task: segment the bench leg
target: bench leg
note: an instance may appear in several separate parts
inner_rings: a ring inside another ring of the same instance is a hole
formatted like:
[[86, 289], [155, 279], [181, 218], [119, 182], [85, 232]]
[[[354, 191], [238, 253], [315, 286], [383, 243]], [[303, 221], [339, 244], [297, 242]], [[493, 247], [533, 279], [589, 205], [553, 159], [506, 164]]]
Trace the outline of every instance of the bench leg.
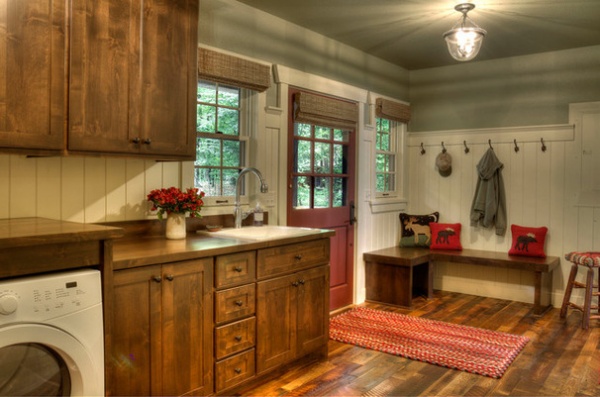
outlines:
[[535, 272], [535, 278], [534, 305], [533, 314], [538, 316], [544, 314], [547, 310], [551, 308], [550, 300], [550, 296], [552, 281], [552, 274], [543, 272]]

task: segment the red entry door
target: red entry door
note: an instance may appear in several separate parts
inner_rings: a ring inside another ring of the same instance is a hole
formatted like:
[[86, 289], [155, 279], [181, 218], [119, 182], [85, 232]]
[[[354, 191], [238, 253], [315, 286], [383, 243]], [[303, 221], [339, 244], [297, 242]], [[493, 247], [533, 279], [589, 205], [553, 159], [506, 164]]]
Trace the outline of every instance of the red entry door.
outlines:
[[[292, 113], [289, 122], [288, 157], [287, 222], [289, 226], [309, 227], [335, 230], [335, 236], [331, 238], [330, 282], [330, 310], [353, 304], [354, 234], [353, 215], [354, 209], [355, 179], [354, 171], [355, 157], [355, 131], [337, 129], [322, 125], [294, 122]], [[298, 91], [290, 90], [289, 109], [293, 109], [293, 95]]]

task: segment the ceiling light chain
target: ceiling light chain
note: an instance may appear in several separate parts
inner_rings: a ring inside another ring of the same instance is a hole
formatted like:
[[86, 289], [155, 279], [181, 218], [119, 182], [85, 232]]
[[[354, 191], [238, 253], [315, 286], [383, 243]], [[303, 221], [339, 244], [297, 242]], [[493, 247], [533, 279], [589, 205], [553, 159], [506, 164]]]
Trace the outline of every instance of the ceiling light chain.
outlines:
[[455, 6], [455, 10], [463, 14], [458, 23], [450, 30], [444, 33], [443, 37], [447, 43], [448, 49], [452, 57], [459, 61], [468, 61], [473, 59], [477, 56], [484, 38], [487, 32], [475, 24], [468, 18], [467, 13], [476, 7], [471, 3], [462, 3]]

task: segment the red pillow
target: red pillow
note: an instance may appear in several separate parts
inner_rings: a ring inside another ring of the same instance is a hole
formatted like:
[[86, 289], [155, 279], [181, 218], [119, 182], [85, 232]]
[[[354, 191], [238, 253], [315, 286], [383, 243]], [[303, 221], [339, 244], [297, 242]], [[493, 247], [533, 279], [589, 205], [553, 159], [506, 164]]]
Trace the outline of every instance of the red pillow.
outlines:
[[547, 227], [526, 227], [515, 225], [511, 225], [512, 241], [511, 247], [509, 251], [509, 255], [514, 255], [538, 257], [545, 258], [546, 256], [544, 251], [545, 239], [547, 232]]
[[462, 246], [460, 241], [461, 225], [460, 223], [449, 224], [445, 223], [432, 223], [429, 224], [432, 234], [430, 249], [451, 250], [462, 250]]

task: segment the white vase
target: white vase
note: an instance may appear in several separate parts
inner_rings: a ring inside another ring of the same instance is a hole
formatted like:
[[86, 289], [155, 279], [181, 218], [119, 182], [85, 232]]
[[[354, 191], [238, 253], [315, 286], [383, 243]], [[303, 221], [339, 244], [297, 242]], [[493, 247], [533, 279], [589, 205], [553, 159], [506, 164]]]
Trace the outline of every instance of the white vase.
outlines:
[[170, 213], [167, 215], [166, 226], [166, 239], [184, 239], [186, 236], [186, 225], [185, 214], [179, 213]]

